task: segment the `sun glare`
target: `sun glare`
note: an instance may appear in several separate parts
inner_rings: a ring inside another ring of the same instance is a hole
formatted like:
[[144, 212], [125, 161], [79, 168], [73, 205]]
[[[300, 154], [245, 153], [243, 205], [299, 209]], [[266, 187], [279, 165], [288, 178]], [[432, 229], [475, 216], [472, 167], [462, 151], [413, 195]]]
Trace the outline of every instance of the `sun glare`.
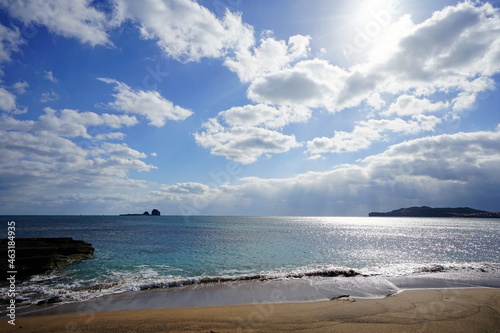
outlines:
[[385, 55], [389, 54], [394, 43], [394, 39], [398, 39], [400, 31], [392, 26], [392, 25], [400, 20], [402, 13], [402, 0], [361, 0], [352, 2], [345, 9], [350, 18], [345, 29], [346, 34], [342, 37], [343, 52], [346, 57], [351, 60], [351, 64], [362, 63], [368, 61], [381, 61]]

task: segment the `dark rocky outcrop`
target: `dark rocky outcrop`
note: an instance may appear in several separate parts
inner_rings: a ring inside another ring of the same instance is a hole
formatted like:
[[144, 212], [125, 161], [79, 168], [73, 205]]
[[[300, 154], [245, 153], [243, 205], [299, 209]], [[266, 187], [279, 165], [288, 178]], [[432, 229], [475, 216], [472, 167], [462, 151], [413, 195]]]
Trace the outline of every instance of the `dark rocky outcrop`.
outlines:
[[[24, 280], [36, 274], [41, 274], [53, 269], [60, 268], [81, 260], [92, 258], [95, 250], [92, 245], [83, 241], [70, 238], [15, 238], [15, 263], [16, 279], [20, 280]], [[7, 272], [12, 271], [7, 260], [8, 239], [0, 239], [0, 250], [2, 254], [1, 269], [4, 276], [3, 282], [5, 281]]]
[[450, 208], [434, 208], [427, 206], [422, 206], [420, 207], [415, 207], [403, 208], [389, 212], [373, 212], [369, 213], [369, 216], [374, 217], [443, 217], [469, 217], [492, 218], [500, 218], [500, 213], [495, 213], [479, 210], [473, 209], [468, 207]]
[[153, 209], [151, 214], [147, 211], [141, 214], [121, 214], [118, 216], [160, 216], [160, 212], [156, 209]]

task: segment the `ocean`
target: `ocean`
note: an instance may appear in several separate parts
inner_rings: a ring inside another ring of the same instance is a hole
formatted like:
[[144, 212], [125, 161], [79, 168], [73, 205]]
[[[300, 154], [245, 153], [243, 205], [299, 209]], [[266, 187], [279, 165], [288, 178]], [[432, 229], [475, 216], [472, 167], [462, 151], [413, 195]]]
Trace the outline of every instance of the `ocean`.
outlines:
[[[16, 237], [69, 237], [91, 243], [96, 248], [95, 257], [43, 275], [38, 275], [17, 285], [19, 308], [37, 309], [37, 304], [56, 296], [60, 304], [78, 304], [82, 301], [98, 302], [113, 297], [115, 305], [106, 310], [254, 303], [326, 300], [336, 296], [347, 295], [358, 297], [383, 297], [405, 289], [455, 287], [500, 287], [500, 219], [448, 218], [346, 217], [250, 217], [228, 216], [2, 216], [5, 225], [12, 220], [16, 222]], [[2, 288], [2, 299], [7, 298], [7, 288]]]

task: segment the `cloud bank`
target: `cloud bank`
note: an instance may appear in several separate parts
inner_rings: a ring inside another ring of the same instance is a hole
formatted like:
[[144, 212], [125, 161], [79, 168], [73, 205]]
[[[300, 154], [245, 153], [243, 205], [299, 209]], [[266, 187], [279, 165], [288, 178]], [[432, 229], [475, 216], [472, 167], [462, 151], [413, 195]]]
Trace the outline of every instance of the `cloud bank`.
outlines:
[[500, 180], [497, 175], [500, 171], [500, 131], [487, 131], [437, 135], [416, 139], [393, 145], [382, 153], [366, 157], [355, 164], [338, 165], [331, 170], [322, 172], [306, 172], [289, 178], [277, 179], [267, 179], [255, 177], [240, 178], [240, 184], [221, 184], [216, 188], [210, 188], [202, 184], [180, 184], [163, 187], [161, 191], [154, 192], [155, 197], [162, 202], [167, 202], [171, 210], [179, 213], [212, 214], [289, 215], [356, 215], [360, 214], [364, 215], [373, 210], [391, 210], [395, 208], [422, 204], [422, 197], [438, 206], [463, 205], [495, 207], [500, 200], [500, 195], [497, 190], [500, 185]]

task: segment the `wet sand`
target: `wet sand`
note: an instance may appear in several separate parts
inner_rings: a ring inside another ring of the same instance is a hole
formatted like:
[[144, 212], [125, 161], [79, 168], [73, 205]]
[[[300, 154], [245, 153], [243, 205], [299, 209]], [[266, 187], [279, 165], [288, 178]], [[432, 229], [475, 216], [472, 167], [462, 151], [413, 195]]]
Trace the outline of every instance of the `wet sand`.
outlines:
[[342, 297], [330, 301], [295, 303], [276, 303], [205, 307], [141, 310], [54, 315], [26, 317], [20, 316], [16, 318], [16, 326], [8, 325], [7, 318], [3, 317], [0, 326], [1, 332], [202, 332], [367, 332], [371, 333], [386, 332], [500, 332], [500, 289], [490, 288], [467, 288], [465, 289], [441, 289], [409, 290], [381, 299], [359, 299], [348, 297]]

